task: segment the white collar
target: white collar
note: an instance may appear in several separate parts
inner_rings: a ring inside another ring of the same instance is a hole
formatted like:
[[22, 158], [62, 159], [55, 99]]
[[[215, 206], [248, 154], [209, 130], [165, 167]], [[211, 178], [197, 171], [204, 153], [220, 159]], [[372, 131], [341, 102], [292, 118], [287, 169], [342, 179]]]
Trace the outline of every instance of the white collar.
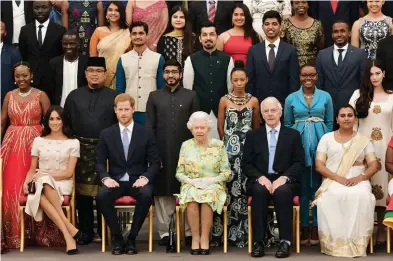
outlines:
[[[267, 133], [271, 133], [269, 132], [274, 128], [271, 127], [267, 124], [265, 124]], [[281, 124], [280, 122], [274, 129], [277, 131], [278, 134], [280, 132]]]
[[[140, 56], [142, 56], [151, 50], [148, 48], [146, 48], [142, 53]], [[137, 56], [139, 56], [139, 53], [134, 50], [136, 49], [133, 49], [131, 50], [132, 54], [133, 54]]]
[[[50, 21], [49, 17], [44, 23], [42, 23], [43, 26], [44, 24], [44, 28], [47, 29], [48, 27], [48, 25]], [[35, 25], [37, 29], [39, 25], [41, 25], [41, 23], [39, 23], [36, 19], [35, 21]]]
[[348, 42], [346, 45], [340, 48], [335, 44], [334, 45], [334, 50], [343, 49], [344, 49], [345, 52], [348, 48], [349, 44]]
[[126, 129], [131, 132], [131, 135], [133, 130], [134, 125], [134, 121], [132, 121], [130, 125], [127, 127], [126, 127], [119, 122], [119, 127], [122, 134], [124, 130], [124, 129], [128, 128]]
[[265, 40], [265, 48], [270, 48], [269, 45], [270, 44], [274, 44], [277, 49], [278, 47], [280, 42], [280, 38], [278, 38], [275, 42], [271, 43], [267, 40]]
[[1, 53], [4, 43], [3, 42], [0, 42], [0, 51]]

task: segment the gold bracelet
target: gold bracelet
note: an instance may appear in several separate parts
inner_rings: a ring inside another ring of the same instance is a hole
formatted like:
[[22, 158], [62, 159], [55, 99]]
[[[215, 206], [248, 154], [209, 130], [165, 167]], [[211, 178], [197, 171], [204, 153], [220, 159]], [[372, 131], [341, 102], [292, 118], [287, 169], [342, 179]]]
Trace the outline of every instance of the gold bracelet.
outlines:
[[361, 174], [363, 177], [364, 182], [366, 180], [368, 180], [367, 175], [366, 177], [365, 173], [361, 173]]

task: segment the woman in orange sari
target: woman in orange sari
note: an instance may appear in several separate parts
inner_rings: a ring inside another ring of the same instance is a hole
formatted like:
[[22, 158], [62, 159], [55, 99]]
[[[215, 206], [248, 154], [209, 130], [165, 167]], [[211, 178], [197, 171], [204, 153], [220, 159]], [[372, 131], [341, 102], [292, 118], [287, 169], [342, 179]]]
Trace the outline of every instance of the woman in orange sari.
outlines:
[[130, 47], [131, 43], [130, 33], [126, 21], [125, 10], [122, 4], [116, 1], [110, 2], [105, 11], [106, 17], [106, 25], [96, 29], [93, 34], [90, 41], [90, 56], [93, 57], [95, 56], [104, 57], [106, 61], [106, 78], [104, 86], [114, 89], [116, 88], [115, 76], [117, 63], [121, 55], [125, 53]]

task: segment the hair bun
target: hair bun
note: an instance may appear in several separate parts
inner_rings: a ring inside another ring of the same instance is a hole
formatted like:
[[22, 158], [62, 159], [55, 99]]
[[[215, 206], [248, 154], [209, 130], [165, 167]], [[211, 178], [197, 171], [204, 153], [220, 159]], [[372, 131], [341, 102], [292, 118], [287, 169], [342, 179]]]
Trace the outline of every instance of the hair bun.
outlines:
[[243, 61], [241, 60], [236, 60], [234, 63], [234, 68], [239, 69], [244, 69], [245, 67], [245, 65]]

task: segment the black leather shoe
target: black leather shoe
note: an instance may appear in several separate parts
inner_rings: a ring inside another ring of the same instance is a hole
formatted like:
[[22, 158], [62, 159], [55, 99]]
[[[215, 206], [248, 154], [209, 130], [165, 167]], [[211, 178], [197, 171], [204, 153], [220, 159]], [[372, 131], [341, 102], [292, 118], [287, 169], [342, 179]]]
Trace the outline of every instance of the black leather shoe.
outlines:
[[200, 254], [200, 250], [198, 249], [191, 249], [190, 252], [191, 255], [199, 255]]
[[130, 255], [134, 255], [138, 253], [137, 249], [136, 248], [136, 244], [134, 239], [128, 239], [125, 247], [125, 254]]
[[91, 243], [93, 239], [93, 235], [90, 235], [86, 233], [79, 230], [73, 237], [78, 245], [87, 245]]
[[210, 249], [200, 249], [199, 252], [200, 255], [210, 255]]
[[74, 255], [79, 253], [78, 249], [76, 247], [75, 249], [71, 249], [67, 251], [66, 252], [67, 255]]
[[112, 254], [115, 255], [120, 255], [124, 254], [124, 242], [122, 236], [118, 235], [120, 236], [114, 236], [112, 239], [112, 246], [113, 244], [112, 250]]
[[256, 243], [255, 241], [252, 248], [251, 257], [263, 257], [265, 255], [264, 246], [262, 242], [260, 242], [256, 241]]
[[169, 241], [169, 236], [164, 236], [164, 237], [160, 239], [159, 244], [159, 246], [167, 246]]
[[277, 251], [275, 255], [277, 259], [278, 258], [286, 258], [290, 256], [290, 245], [286, 242], [282, 241], [284, 242], [281, 242]]

